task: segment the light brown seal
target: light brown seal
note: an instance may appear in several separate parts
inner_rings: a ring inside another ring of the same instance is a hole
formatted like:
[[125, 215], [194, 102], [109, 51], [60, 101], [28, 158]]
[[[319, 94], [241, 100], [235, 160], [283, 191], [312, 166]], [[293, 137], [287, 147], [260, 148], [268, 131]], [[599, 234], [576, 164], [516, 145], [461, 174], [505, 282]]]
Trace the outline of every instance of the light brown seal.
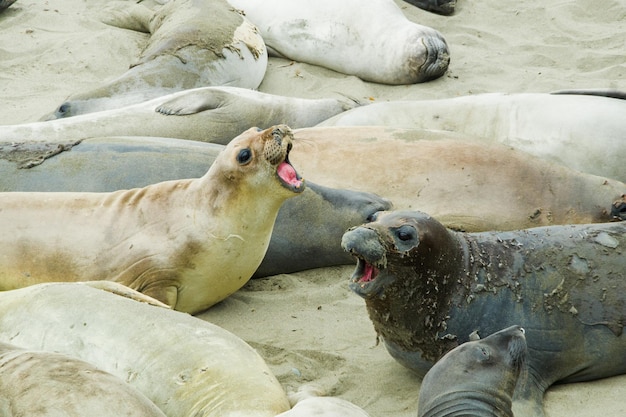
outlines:
[[120, 379], [84, 361], [58, 353], [23, 349], [6, 343], [0, 343], [0, 414], [4, 417], [18, 417], [22, 416], [35, 417], [81, 417], [87, 415], [105, 417], [165, 417], [165, 414], [141, 393]]
[[126, 28], [150, 32], [150, 39], [138, 59], [127, 72], [98, 88], [72, 95], [51, 114], [42, 119], [53, 119], [121, 107], [177, 91], [206, 86], [231, 86], [256, 89], [263, 80], [267, 66], [267, 51], [263, 40], [256, 27], [224, 0], [203, 1], [199, 0], [171, 0], [154, 12], [142, 5], [122, 1], [120, 10], [107, 10], [106, 15], [109, 24]]
[[193, 313], [207, 308], [243, 286], [259, 266], [267, 249], [272, 229], [281, 203], [304, 190], [304, 185], [287, 158], [292, 145], [292, 132], [287, 126], [280, 125], [262, 131], [252, 128], [238, 136], [226, 147], [202, 178], [162, 182], [142, 188], [108, 193], [0, 193], [0, 227], [3, 231], [0, 241], [0, 289], [7, 290], [43, 282], [60, 281], [109, 280], [119, 282], [159, 300], [176, 309]]

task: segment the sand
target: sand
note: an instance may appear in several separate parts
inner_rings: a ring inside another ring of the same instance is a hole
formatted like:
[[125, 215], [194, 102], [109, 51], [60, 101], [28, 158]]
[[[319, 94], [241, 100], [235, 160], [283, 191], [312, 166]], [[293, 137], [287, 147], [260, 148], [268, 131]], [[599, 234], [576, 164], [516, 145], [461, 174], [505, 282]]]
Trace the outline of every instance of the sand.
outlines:
[[[612, 88], [626, 90], [626, 0], [608, 0], [592, 3], [586, 0], [559, 0], [555, 2], [499, 0], [459, 0], [456, 13], [449, 17], [438, 16], [418, 9], [401, 1], [397, 2], [410, 20], [436, 28], [446, 37], [451, 53], [451, 65], [446, 75], [429, 83], [406, 86], [387, 86], [363, 82], [357, 78], [310, 65], [272, 58], [260, 91], [302, 97], [333, 97], [340, 93], [364, 101], [443, 98], [487, 92], [544, 92], [572, 88]], [[420, 380], [390, 358], [382, 345], [376, 345], [376, 337], [362, 300], [348, 290], [347, 283], [353, 266], [316, 270], [253, 281], [230, 298], [199, 316], [232, 331], [258, 349], [287, 389], [295, 389], [303, 383], [317, 383], [330, 394], [345, 398], [362, 407], [373, 416], [415, 416]], [[98, 20], [103, 2], [94, 0], [20, 0], [0, 15], [0, 124], [14, 124], [35, 121], [52, 110], [72, 93], [89, 89], [124, 72], [139, 54], [148, 35], [107, 26]], [[626, 376], [585, 383], [556, 386], [550, 389], [546, 398], [547, 414], [552, 417], [571, 416], [616, 416], [626, 414]]]

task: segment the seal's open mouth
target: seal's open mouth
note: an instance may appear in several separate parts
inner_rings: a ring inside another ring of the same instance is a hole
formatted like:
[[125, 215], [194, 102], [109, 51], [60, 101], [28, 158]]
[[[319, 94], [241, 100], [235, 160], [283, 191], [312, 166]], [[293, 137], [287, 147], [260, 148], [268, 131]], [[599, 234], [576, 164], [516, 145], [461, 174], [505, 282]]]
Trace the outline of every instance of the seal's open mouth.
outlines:
[[354, 283], [358, 284], [362, 287], [365, 287], [366, 284], [375, 280], [378, 275], [380, 270], [373, 265], [364, 260], [360, 258], [357, 258], [357, 264], [354, 272], [351, 278]]
[[277, 167], [277, 174], [282, 184], [294, 192], [302, 192], [304, 188], [304, 182], [298, 174], [295, 169], [290, 163], [287, 156], [284, 161], [280, 163]]

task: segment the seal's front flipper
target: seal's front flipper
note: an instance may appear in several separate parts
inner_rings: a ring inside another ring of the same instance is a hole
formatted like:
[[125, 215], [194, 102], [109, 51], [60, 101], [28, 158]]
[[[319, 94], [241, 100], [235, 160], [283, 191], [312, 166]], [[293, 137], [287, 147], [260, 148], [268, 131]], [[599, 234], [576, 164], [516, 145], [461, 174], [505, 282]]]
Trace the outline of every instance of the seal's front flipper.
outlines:
[[155, 12], [140, 4], [123, 1], [115, 1], [107, 3], [101, 14], [100, 20], [104, 23], [116, 27], [146, 33], [150, 33], [150, 21]]
[[170, 306], [156, 299], [116, 282], [103, 280], [101, 281], [89, 281], [79, 282], [82, 284], [90, 286], [94, 288], [110, 292], [117, 295], [141, 302], [160, 307], [171, 309]]
[[225, 101], [224, 96], [224, 92], [219, 90], [205, 89], [204, 88], [196, 91], [188, 91], [183, 95], [174, 98], [163, 103], [154, 110], [165, 115], [174, 115], [179, 116], [184, 115], [195, 114], [203, 111], [216, 109], [222, 106]]

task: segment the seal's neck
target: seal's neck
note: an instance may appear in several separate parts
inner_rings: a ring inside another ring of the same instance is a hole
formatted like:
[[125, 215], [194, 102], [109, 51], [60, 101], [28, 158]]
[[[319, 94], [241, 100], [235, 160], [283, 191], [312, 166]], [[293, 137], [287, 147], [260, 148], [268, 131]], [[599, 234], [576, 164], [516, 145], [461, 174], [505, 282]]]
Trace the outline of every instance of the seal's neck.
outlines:
[[513, 417], [512, 406], [512, 401], [510, 397], [498, 391], [497, 387], [485, 391], [459, 390], [444, 393], [422, 405], [421, 402], [418, 411], [418, 417], [447, 417], [464, 416], [487, 417]]

